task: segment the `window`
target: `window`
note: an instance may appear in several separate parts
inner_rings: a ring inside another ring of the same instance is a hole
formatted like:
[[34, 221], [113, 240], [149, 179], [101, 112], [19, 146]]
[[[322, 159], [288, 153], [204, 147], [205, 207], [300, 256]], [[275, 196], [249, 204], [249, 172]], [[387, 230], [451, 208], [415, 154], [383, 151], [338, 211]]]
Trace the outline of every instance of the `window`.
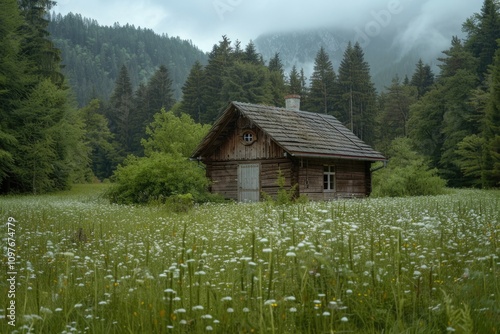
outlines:
[[331, 165], [325, 165], [324, 168], [324, 190], [327, 191], [335, 191], [335, 166]]
[[255, 132], [249, 130], [245, 130], [247, 131], [244, 131], [241, 137], [241, 142], [245, 145], [250, 145], [254, 143], [257, 139]]
[[253, 140], [253, 134], [249, 132], [245, 132], [243, 136], [243, 140], [246, 142], [252, 142]]

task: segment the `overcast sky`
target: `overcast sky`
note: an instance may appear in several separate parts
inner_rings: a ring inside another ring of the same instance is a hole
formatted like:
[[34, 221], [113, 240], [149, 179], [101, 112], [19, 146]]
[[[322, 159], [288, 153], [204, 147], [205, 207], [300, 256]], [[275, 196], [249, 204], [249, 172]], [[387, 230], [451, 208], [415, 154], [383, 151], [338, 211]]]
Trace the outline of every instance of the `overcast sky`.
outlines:
[[460, 34], [461, 24], [474, 13], [479, 12], [482, 6], [483, 0], [303, 0], [87, 0], [83, 1], [71, 0], [57, 0], [58, 4], [52, 10], [63, 15], [70, 12], [78, 13], [85, 17], [97, 20], [100, 25], [112, 25], [117, 22], [121, 25], [132, 24], [138, 27], [149, 28], [160, 34], [164, 33], [191, 41], [202, 50], [209, 51], [220, 40], [222, 35], [226, 35], [233, 41], [238, 39], [245, 45], [263, 33], [270, 32], [328, 27], [338, 27], [349, 29], [370, 38], [388, 31], [396, 31], [398, 38], [410, 44], [423, 39], [432, 39], [438, 43], [449, 42], [450, 36]]

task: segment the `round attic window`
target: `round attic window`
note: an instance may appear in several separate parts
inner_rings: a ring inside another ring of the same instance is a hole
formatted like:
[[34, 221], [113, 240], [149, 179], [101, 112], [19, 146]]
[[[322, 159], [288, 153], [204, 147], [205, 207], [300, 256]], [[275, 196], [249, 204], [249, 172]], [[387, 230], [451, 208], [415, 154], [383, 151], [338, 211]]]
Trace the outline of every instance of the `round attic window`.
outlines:
[[241, 138], [244, 145], [250, 145], [254, 143], [257, 139], [256, 134], [252, 131], [246, 130], [248, 131], [244, 131]]

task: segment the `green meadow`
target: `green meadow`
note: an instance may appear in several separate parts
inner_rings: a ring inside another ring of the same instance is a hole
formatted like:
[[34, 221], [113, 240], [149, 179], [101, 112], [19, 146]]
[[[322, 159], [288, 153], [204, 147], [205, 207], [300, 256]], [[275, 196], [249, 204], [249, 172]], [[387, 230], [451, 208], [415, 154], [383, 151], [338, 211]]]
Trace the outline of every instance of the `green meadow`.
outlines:
[[[253, 204], [228, 203], [200, 205], [184, 213], [176, 213], [163, 206], [126, 206], [110, 204], [103, 196], [107, 185], [78, 185], [72, 191], [40, 196], [0, 196], [0, 212], [3, 254], [1, 289], [0, 333], [410, 333], [500, 333], [500, 191], [452, 190], [449, 194], [431, 197], [388, 198], [323, 202], [279, 206], [265, 202]], [[11, 254], [17, 259], [9, 264]]]

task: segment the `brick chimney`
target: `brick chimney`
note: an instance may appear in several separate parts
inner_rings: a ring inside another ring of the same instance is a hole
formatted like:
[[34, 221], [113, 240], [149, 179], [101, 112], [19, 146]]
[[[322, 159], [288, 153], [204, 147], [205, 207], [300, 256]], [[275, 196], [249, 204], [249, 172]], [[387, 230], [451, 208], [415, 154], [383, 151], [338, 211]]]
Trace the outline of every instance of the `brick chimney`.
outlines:
[[285, 103], [286, 109], [288, 109], [298, 111], [300, 110], [300, 95], [289, 95], [285, 96]]

